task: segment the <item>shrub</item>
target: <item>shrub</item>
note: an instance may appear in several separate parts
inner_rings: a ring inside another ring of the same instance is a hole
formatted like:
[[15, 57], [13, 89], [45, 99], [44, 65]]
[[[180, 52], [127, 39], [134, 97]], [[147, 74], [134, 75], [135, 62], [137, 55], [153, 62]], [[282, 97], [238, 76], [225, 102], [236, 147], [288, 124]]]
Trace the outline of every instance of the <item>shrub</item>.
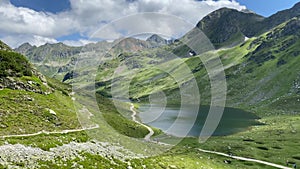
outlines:
[[31, 65], [23, 55], [14, 52], [6, 51], [0, 51], [0, 77], [13, 76], [32, 76]]

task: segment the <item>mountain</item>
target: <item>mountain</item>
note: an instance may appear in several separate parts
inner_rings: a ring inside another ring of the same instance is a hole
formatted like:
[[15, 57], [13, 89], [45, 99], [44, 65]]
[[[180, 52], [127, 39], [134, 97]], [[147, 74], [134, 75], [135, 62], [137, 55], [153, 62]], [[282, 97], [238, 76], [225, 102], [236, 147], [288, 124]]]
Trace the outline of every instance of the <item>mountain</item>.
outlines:
[[[216, 54], [220, 56], [224, 65], [228, 88], [228, 95], [227, 104], [230, 106], [255, 105], [258, 107], [263, 101], [270, 102], [296, 96], [300, 92], [297, 86], [300, 82], [299, 75], [300, 70], [298, 65], [300, 52], [297, 46], [300, 44], [300, 22], [299, 18], [294, 18], [279, 25], [267, 32], [255, 38], [251, 38], [243, 43], [232, 48], [204, 53], [197, 56], [191, 56], [184, 61], [190, 68], [197, 80], [199, 86], [203, 86], [200, 89], [202, 99], [202, 103], [209, 103], [210, 96], [208, 91], [210, 90], [209, 80], [206, 74], [205, 68], [199, 57], [204, 57], [209, 54], [213, 59]], [[162, 90], [169, 95], [170, 102], [174, 102], [178, 97], [179, 91], [177, 83], [174, 83], [166, 73], [151, 68], [152, 64], [146, 64], [142, 61], [146, 59], [148, 63], [155, 63], [160, 67], [168, 67], [168, 70], [176, 71], [177, 70], [184, 70], [184, 64], [180, 64], [180, 60], [177, 59], [167, 60], [168, 53], [161, 50], [157, 49], [154, 51], [143, 51], [143, 54], [129, 53], [128, 60], [119, 60], [118, 65], [126, 64], [126, 62], [142, 65], [132, 81], [130, 87], [131, 99], [140, 99], [145, 98], [157, 89]], [[116, 69], [108, 60], [104, 65], [100, 65], [99, 80], [95, 85], [99, 88], [98, 92], [106, 96], [110, 96], [111, 84], [114, 79], [118, 81], [122, 84], [128, 81], [126, 75], [135, 70], [134, 68], [126, 70], [114, 77], [113, 78], [111, 70], [107, 69], [106, 65], [111, 65], [110, 69]], [[180, 84], [188, 83], [189, 79], [185, 79]], [[162, 54], [161, 58], [157, 56], [160, 52]], [[151, 78], [151, 83], [148, 82]]]
[[47, 61], [51, 62], [52, 61], [63, 60], [69, 57], [77, 54], [80, 53], [81, 49], [81, 47], [71, 47], [66, 45], [62, 43], [52, 44], [46, 43], [46, 44], [39, 47], [33, 46], [32, 47], [29, 43], [25, 43], [16, 49], [14, 49], [18, 52], [27, 56], [29, 60], [34, 61], [33, 63], [44, 63], [42, 62]]
[[268, 30], [294, 17], [298, 17], [300, 14], [300, 2], [297, 2], [292, 8], [277, 12], [277, 13], [269, 17], [264, 20], [265, 26], [265, 30]]
[[[133, 38], [128, 38], [118, 39], [112, 42], [100, 41], [102, 42], [93, 43], [80, 47], [73, 47], [66, 45], [62, 43], [52, 44], [47, 43], [44, 45], [38, 47], [30, 45], [29, 43], [24, 43], [14, 50], [26, 56], [35, 67], [44, 74], [51, 77], [54, 77], [60, 80], [68, 79], [69, 75], [78, 60], [80, 52], [81, 53], [89, 54], [92, 51], [97, 52], [98, 56], [114, 57], [124, 52], [133, 52], [145, 49], [151, 48], [155, 48], [165, 44], [163, 39], [153, 36], [152, 39], [148, 39], [148, 41], [141, 40]], [[90, 56], [91, 64], [92, 64], [94, 56]], [[89, 60], [88, 57], [84, 59]], [[67, 75], [68, 77], [64, 77]]]
[[244, 41], [245, 37], [250, 38], [259, 35], [292, 18], [300, 15], [300, 3], [298, 3], [290, 9], [285, 10], [277, 13], [267, 18], [261, 16], [251, 12], [233, 10], [235, 9], [222, 8], [211, 13], [198, 22], [195, 29], [199, 29], [203, 31], [211, 41], [213, 45], [217, 48], [228, 47], [232, 47]]
[[151, 43], [153, 45], [151, 46], [157, 47], [168, 44], [172, 43], [171, 42], [170, 40], [167, 40], [163, 38], [156, 34], [154, 34], [152, 35], [146, 39], [146, 41]]
[[222, 8], [218, 10], [211, 13], [205, 17], [196, 25], [196, 29], [202, 30], [215, 46], [216, 48], [225, 47], [231, 47], [236, 45], [244, 41], [245, 37], [253, 37], [257, 32], [261, 28], [252, 26], [261, 21], [265, 18], [253, 13], [247, 13], [238, 11], [234, 9]]
[[71, 47], [66, 45], [62, 43], [52, 44], [47, 43], [44, 45], [38, 47], [30, 45], [29, 43], [25, 43], [15, 49], [15, 51], [22, 54], [27, 57], [32, 64], [42, 73], [45, 75], [52, 77], [56, 74], [62, 72], [68, 72], [75, 63], [75, 59], [74, 57], [75, 55], [80, 53], [82, 48], [83, 47]]

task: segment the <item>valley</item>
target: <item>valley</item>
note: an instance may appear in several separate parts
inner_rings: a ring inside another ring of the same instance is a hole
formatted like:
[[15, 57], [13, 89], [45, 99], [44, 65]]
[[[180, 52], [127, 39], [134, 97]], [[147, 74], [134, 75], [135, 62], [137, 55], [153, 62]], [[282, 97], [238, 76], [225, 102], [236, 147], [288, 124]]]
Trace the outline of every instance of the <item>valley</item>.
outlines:
[[80, 46], [70, 46], [63, 43], [48, 43], [38, 46], [25, 43], [14, 49], [0, 40], [0, 168], [73, 168], [156, 169], [204, 169], [211, 168], [215, 169], [238, 168], [252, 169], [269, 168], [293, 168], [300, 163], [300, 113], [300, 6], [298, 2], [291, 8], [266, 17], [251, 12], [225, 8], [221, 8], [210, 13], [198, 22], [193, 29], [177, 39], [166, 39], [156, 34], [148, 33], [146, 39], [131, 37], [120, 38], [113, 41], [101, 41]]

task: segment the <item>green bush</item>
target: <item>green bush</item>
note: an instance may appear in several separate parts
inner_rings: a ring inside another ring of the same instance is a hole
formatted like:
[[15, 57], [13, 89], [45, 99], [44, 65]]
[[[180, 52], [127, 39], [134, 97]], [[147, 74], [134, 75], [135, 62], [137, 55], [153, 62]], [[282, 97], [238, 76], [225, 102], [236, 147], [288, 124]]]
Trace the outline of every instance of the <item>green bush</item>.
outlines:
[[32, 73], [30, 64], [24, 56], [20, 54], [14, 52], [4, 51], [0, 51], [0, 77], [15, 76], [21, 77], [22, 76], [32, 76]]

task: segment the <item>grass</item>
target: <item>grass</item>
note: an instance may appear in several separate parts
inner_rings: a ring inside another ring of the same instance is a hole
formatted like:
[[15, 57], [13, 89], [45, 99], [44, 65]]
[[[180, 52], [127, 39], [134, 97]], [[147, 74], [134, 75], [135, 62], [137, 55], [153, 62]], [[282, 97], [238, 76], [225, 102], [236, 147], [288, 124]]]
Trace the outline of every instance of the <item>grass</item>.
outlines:
[[[1, 106], [0, 110], [1, 114], [0, 122], [1, 126], [0, 131], [1, 135], [20, 134], [24, 134], [33, 133], [44, 130], [49, 131], [80, 128], [80, 125], [77, 119], [76, 114], [74, 110], [73, 102], [70, 97], [64, 95], [58, 91], [48, 95], [44, 95], [36, 93], [18, 90], [5, 89], [0, 91], [0, 102]], [[53, 110], [57, 115], [49, 114], [49, 109]]]
[[[146, 128], [125, 117], [121, 114], [118, 111], [113, 104], [112, 101], [98, 94], [96, 94], [99, 108], [103, 113], [103, 116], [106, 122], [121, 134], [132, 137], [138, 138], [142, 138], [148, 134], [149, 132]], [[130, 106], [131, 105], [127, 105], [128, 108], [122, 109], [127, 111]], [[156, 134], [159, 134], [160, 130], [156, 129]]]
[[299, 154], [299, 145], [298, 147], [299, 139], [299, 133], [300, 125], [298, 125], [300, 120], [300, 115], [283, 115], [276, 117], [267, 117], [260, 120], [267, 125], [265, 125], [254, 127], [248, 131], [228, 136], [220, 137], [211, 137], [208, 141], [201, 145], [195, 142], [197, 140], [189, 139], [186, 140], [187, 144], [194, 147], [200, 147], [204, 149], [212, 150], [227, 153], [231, 153], [234, 155], [251, 158], [263, 160], [283, 165], [285, 165], [286, 160], [293, 161], [299, 164], [300, 160], [296, 158]]
[[49, 151], [50, 148], [53, 148], [58, 146], [62, 146], [63, 144], [67, 144], [73, 141], [73, 142], [77, 142], [81, 143], [82, 142], [86, 142], [90, 140], [90, 138], [87, 134], [86, 132], [82, 131], [80, 132], [69, 133], [63, 134], [52, 134], [46, 135], [48, 134], [43, 134], [36, 136], [24, 137], [20, 137], [8, 138], [0, 140], [0, 144], [4, 144], [5, 142], [11, 144], [20, 144], [28, 146], [41, 148], [42, 150]]
[[97, 155], [93, 155], [86, 153], [82, 153], [81, 157], [84, 157], [83, 161], [82, 159], [78, 157], [74, 159], [65, 161], [59, 158], [55, 159], [55, 161], [54, 163], [50, 161], [41, 161], [40, 160], [39, 165], [44, 166], [40, 168], [52, 168], [63, 169], [76, 168], [80, 168], [80, 166], [84, 168], [97, 168], [102, 169], [111, 168], [118, 169], [122, 169], [126, 168], [127, 165], [124, 163], [116, 159], [115, 159], [112, 161], [105, 158], [101, 156]]

